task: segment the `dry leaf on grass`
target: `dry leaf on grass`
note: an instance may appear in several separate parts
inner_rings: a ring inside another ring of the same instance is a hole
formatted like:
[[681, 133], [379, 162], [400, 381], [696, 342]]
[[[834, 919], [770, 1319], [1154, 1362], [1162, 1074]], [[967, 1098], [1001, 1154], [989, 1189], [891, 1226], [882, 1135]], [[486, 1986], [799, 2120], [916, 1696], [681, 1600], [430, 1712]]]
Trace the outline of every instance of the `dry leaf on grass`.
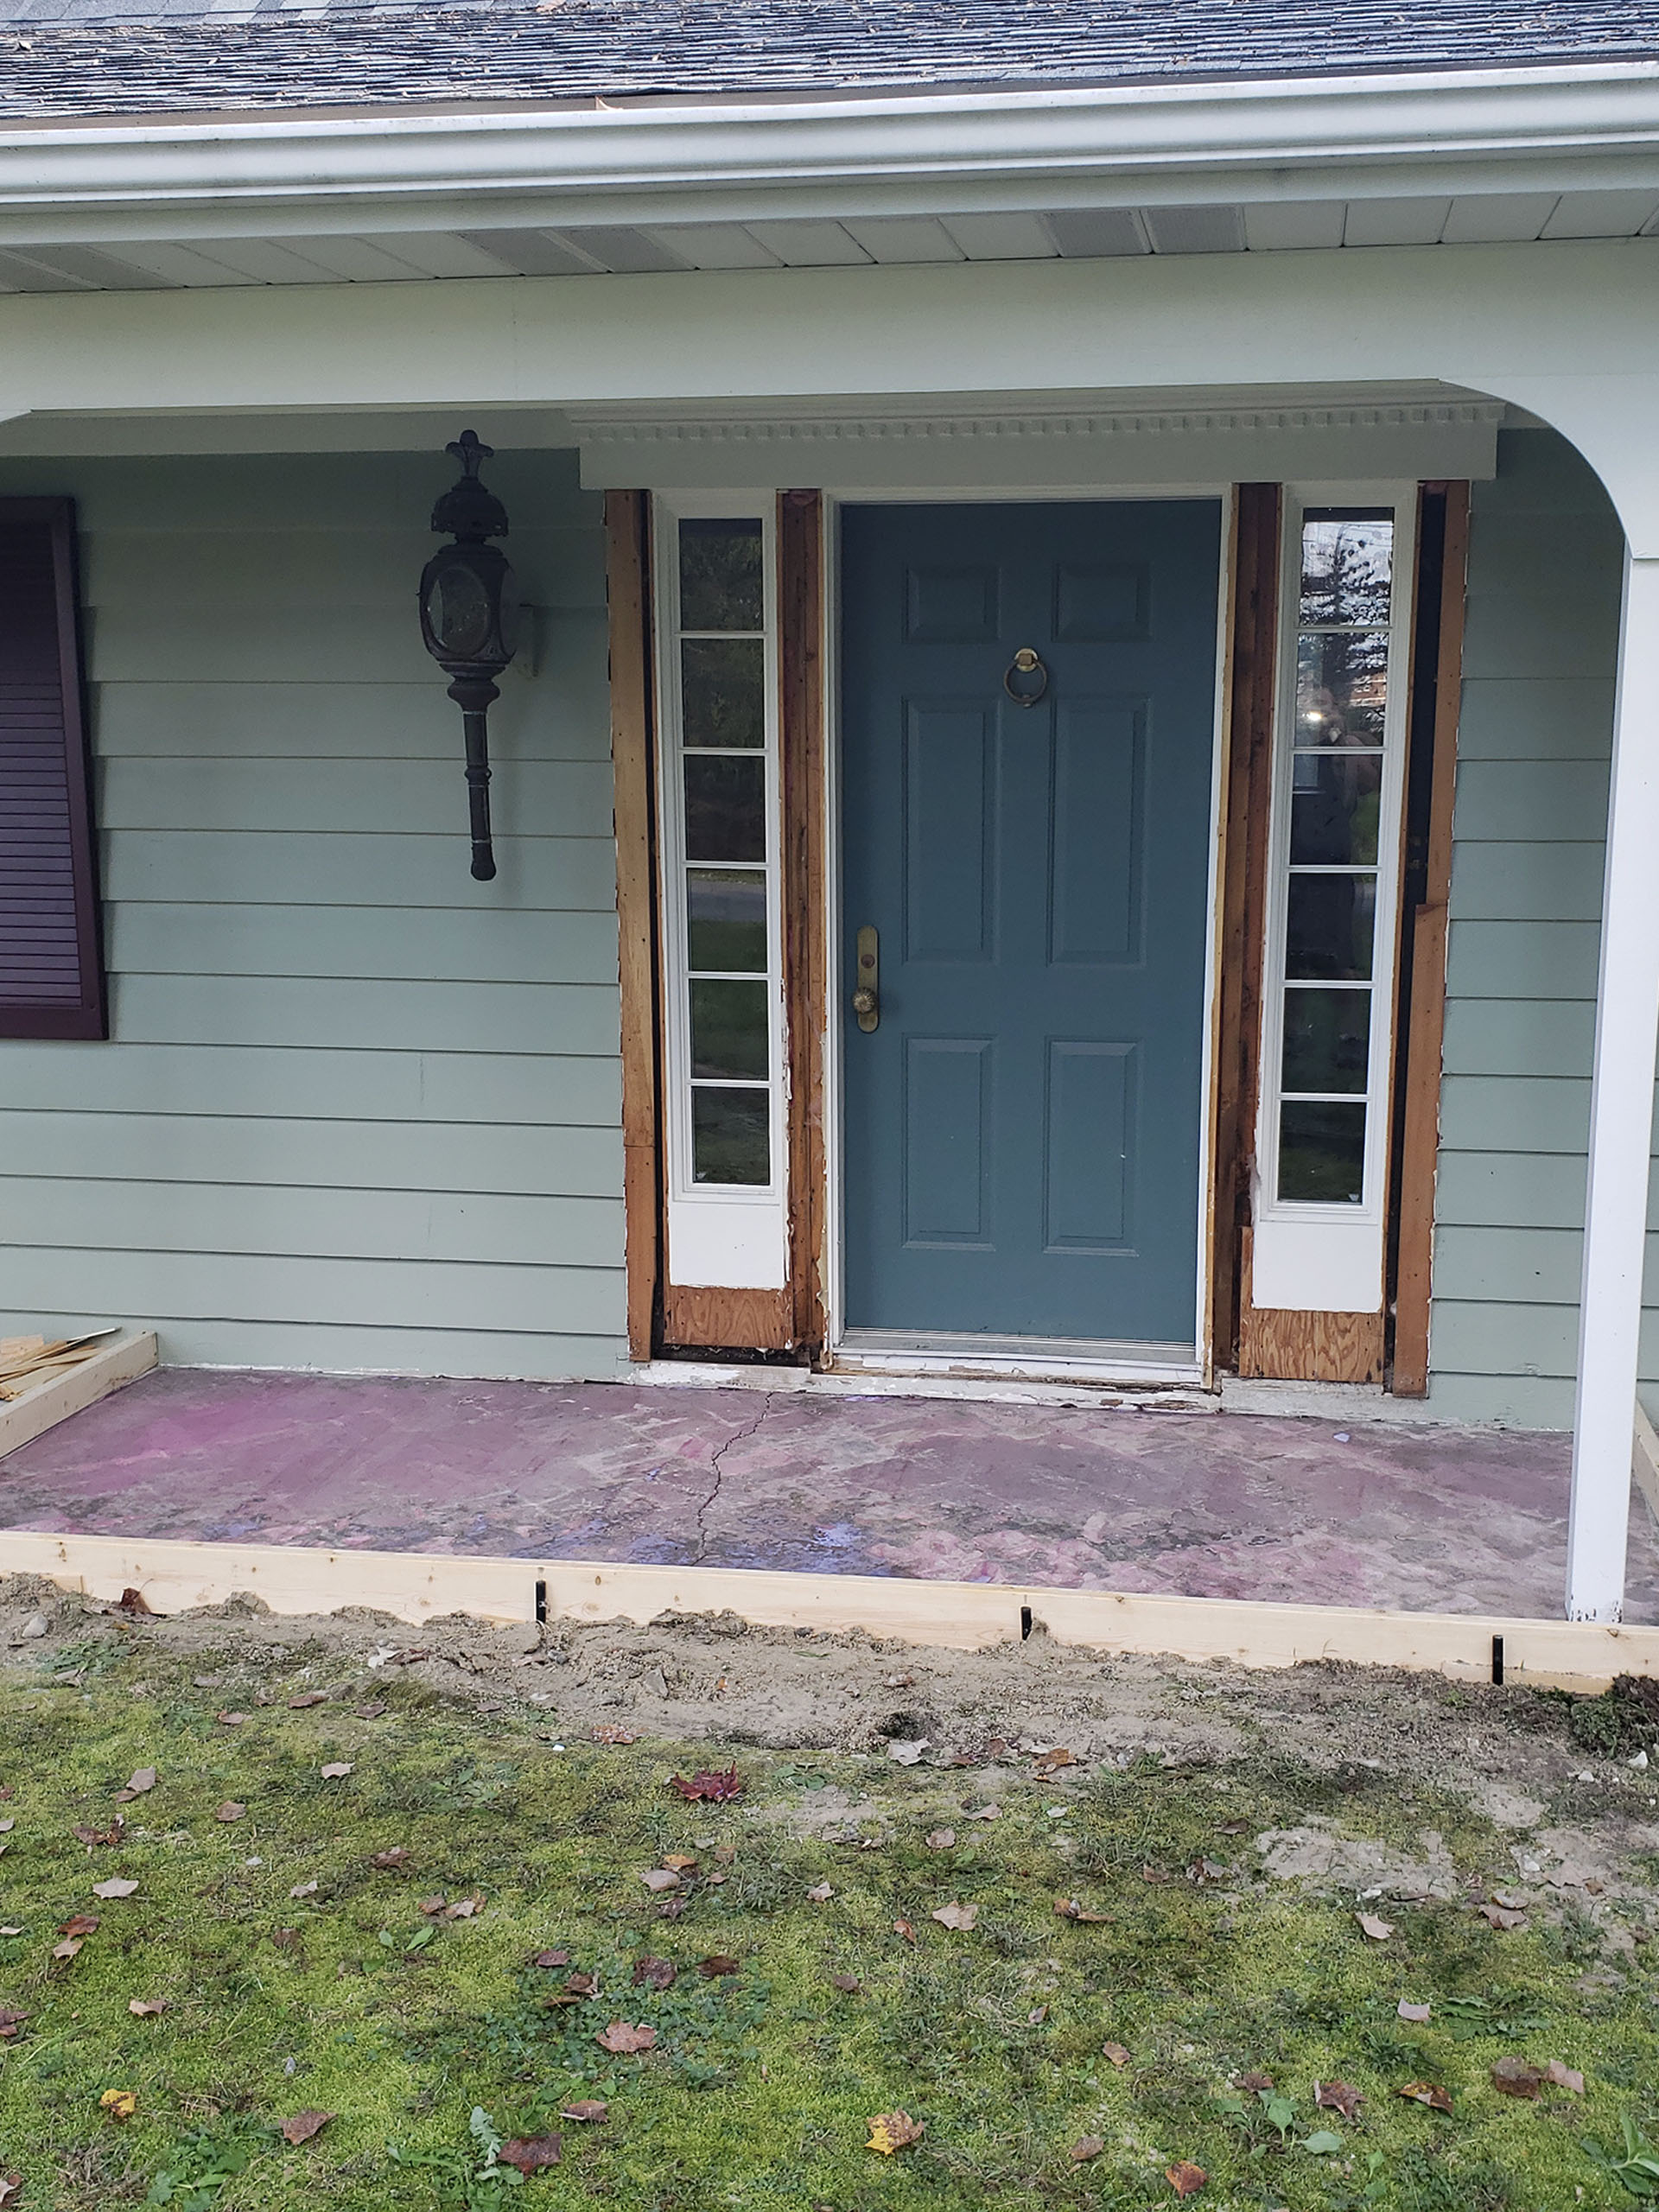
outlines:
[[1190, 2161], [1181, 2160], [1166, 2169], [1166, 2176], [1179, 2199], [1196, 2196], [1205, 2186], [1208, 2178], [1205, 2171]]
[[115, 1802], [118, 1803], [129, 1802], [153, 1789], [157, 1781], [157, 1771], [153, 1768], [142, 1768], [135, 1771], [124, 1789], [117, 1793]]
[[335, 1761], [323, 1764], [319, 1770], [322, 1779], [341, 1779], [353, 1772], [353, 1763], [345, 1761]]
[[695, 1856], [681, 1853], [671, 1853], [664, 1855], [661, 1863], [664, 1869], [682, 1874], [695, 1872], [699, 1862]]
[[715, 1770], [699, 1770], [688, 1777], [676, 1774], [671, 1777], [671, 1786], [684, 1799], [690, 1802], [728, 1802], [742, 1795], [747, 1784], [734, 1763], [729, 1769]]
[[637, 1732], [630, 1730], [619, 1724], [598, 1724], [590, 1730], [590, 1738], [595, 1744], [615, 1747], [630, 1745], [639, 1740]]
[[121, 1841], [124, 1828], [124, 1817], [118, 1812], [108, 1828], [102, 1832], [83, 1825], [75, 1826], [71, 1831], [78, 1840], [88, 1847], [114, 1847]]
[[501, 2162], [515, 2168], [524, 2177], [559, 2164], [561, 2161], [561, 2138], [555, 2133], [531, 2138], [512, 2138], [504, 2144], [499, 2153]]
[[1131, 2053], [1121, 2044], [1109, 2041], [1103, 2045], [1103, 2054], [1115, 2068], [1121, 2069], [1129, 2063]]
[[111, 1878], [92, 1885], [92, 1894], [103, 1900], [116, 1900], [126, 1898], [136, 1893], [139, 1886], [137, 1880], [122, 1878]]
[[444, 1908], [442, 1916], [452, 1921], [467, 1920], [476, 1916], [482, 1910], [482, 1899], [480, 1896], [474, 1896], [454, 1902]]
[[741, 1970], [741, 1963], [737, 1958], [729, 1955], [712, 1955], [698, 1961], [697, 1971], [702, 1978], [714, 1979], [737, 1974]]
[[111, 2089], [103, 2093], [99, 2100], [100, 2109], [112, 2120], [122, 2122], [130, 2120], [137, 2111], [137, 2094], [131, 2090]]
[[29, 2016], [26, 2011], [0, 2005], [0, 2041], [16, 2040], [23, 2024]]
[[608, 2111], [607, 2101], [598, 2099], [579, 2099], [560, 2107], [559, 2117], [580, 2123], [601, 2123], [607, 2119]]
[[661, 1893], [677, 1890], [680, 1885], [680, 1876], [668, 1869], [656, 1868], [643, 1872], [639, 1878], [652, 1892]]
[[1418, 2082], [1402, 2086], [1394, 2093], [1399, 2097], [1421, 2103], [1439, 2113], [1450, 2115], [1453, 2109], [1452, 2100], [1448, 2091], [1441, 2086]]
[[10, 2174], [0, 2173], [0, 2207], [3, 2207], [20, 2193], [22, 2186], [22, 2177], [20, 2172], [15, 2171]]
[[1104, 1923], [1109, 1921], [1109, 1915], [1084, 1907], [1079, 1899], [1073, 1897], [1059, 1897], [1055, 1900], [1053, 1910], [1057, 1916], [1071, 1922], [1080, 1923]]
[[1071, 2146], [1070, 2156], [1074, 2163], [1082, 2164], [1089, 2162], [1102, 2155], [1106, 2147], [1104, 2139], [1091, 2135], [1081, 2138]]
[[632, 1980], [633, 1985], [648, 1987], [659, 1993], [668, 1991], [677, 1979], [677, 1971], [672, 1963], [663, 1958], [647, 1955], [636, 1959], [632, 1968]]
[[1526, 1914], [1520, 1909], [1507, 1907], [1491, 1901], [1477, 1906], [1476, 1910], [1495, 1930], [1506, 1931], [1525, 1927]]
[[248, 1716], [239, 1712], [225, 1710], [217, 1713], [215, 1718], [218, 1725], [228, 1727], [238, 1727], [245, 1725]]
[[327, 1693], [321, 1691], [313, 1691], [296, 1694], [287, 1700], [289, 1709], [298, 1710], [311, 1707], [327, 1701]]
[[233, 1801], [223, 1801], [216, 1809], [214, 1818], [220, 1823], [230, 1824], [238, 1821], [245, 1816], [246, 1808], [245, 1804]]
[[616, 2055], [636, 2055], [649, 2051], [656, 2046], [657, 2032], [654, 2027], [616, 2020], [597, 2033], [595, 2039], [603, 2050]]
[[930, 1745], [930, 1738], [906, 1739], [894, 1738], [889, 1740], [887, 1745], [887, 1754], [891, 1760], [902, 1765], [913, 1766], [920, 1762]]
[[283, 2120], [280, 2124], [281, 2133], [289, 2145], [297, 2146], [310, 2139], [331, 2121], [334, 2115], [326, 2111], [308, 2109]]
[[1546, 2078], [1543, 2073], [1535, 2068], [1522, 2056], [1509, 2056], [1496, 2060], [1490, 2070], [1490, 2077], [1495, 2088], [1506, 2095], [1528, 2100], [1536, 2100]]
[[372, 1854], [369, 1862], [372, 1867], [384, 1871], [394, 1870], [406, 1865], [414, 1856], [411, 1849], [405, 1846], [395, 1846]]
[[356, 1717], [365, 1721], [376, 1719], [385, 1715], [388, 1709], [387, 1704], [380, 1700], [372, 1700], [354, 1708]]
[[1274, 2076], [1264, 2072], [1253, 2070], [1241, 2073], [1234, 2077], [1234, 2088], [1248, 2095], [1273, 2091], [1274, 2085]]
[[949, 1929], [965, 1932], [973, 1929], [976, 1920], [977, 1906], [972, 1904], [965, 1904], [953, 1903], [932, 1911], [930, 1916]]
[[855, 1976], [849, 1974], [838, 1974], [830, 1977], [830, 1986], [840, 1993], [849, 1995], [861, 1993], [863, 1987], [861, 1981]]
[[1432, 2009], [1428, 2004], [1414, 2004], [1402, 1999], [1397, 2004], [1396, 2015], [1402, 2021], [1416, 2024], [1426, 2024], [1430, 2020]]
[[152, 1610], [139, 1588], [128, 1586], [124, 1589], [117, 1605], [117, 1610], [134, 1617], [151, 1616]]
[[1363, 2100], [1362, 2092], [1341, 2081], [1315, 2082], [1314, 2101], [1316, 2107], [1338, 2111], [1345, 2120], [1355, 2121]]
[[1389, 1940], [1395, 1932], [1394, 1926], [1374, 1914], [1361, 1912], [1354, 1916], [1363, 1934], [1371, 1940], [1380, 1942]]
[[957, 1840], [956, 1833], [952, 1828], [938, 1828], [929, 1833], [925, 1839], [927, 1847], [937, 1852], [954, 1848]]
[[823, 1903], [830, 1901], [835, 1894], [831, 1885], [827, 1880], [808, 1887], [804, 1896], [811, 1902]]
[[569, 1966], [571, 1959], [571, 1953], [566, 1948], [551, 1948], [540, 1951], [534, 1955], [530, 1962], [532, 1966], [542, 1968], [550, 1968]]
[[972, 1811], [967, 1816], [972, 1819], [988, 1822], [1000, 1817], [1001, 1808], [996, 1805], [988, 1805]]
[[168, 2009], [168, 2000], [157, 1999], [135, 1999], [129, 2000], [129, 2012], [136, 2017], [158, 2017]]
[[1078, 1764], [1077, 1758], [1068, 1748], [1057, 1746], [1037, 1754], [1033, 1761], [1033, 1770], [1040, 1777], [1045, 1777], [1055, 1771]]
[[1569, 2068], [1559, 2061], [1551, 2061], [1546, 2070], [1546, 2078], [1551, 2085], [1563, 2088], [1573, 2094], [1581, 2096], [1584, 2092], [1584, 2076], [1582, 2073]]
[[897, 1917], [893, 1924], [893, 1932], [912, 1946], [916, 1943], [917, 1938], [912, 1923], [906, 1917]]
[[925, 2133], [925, 2126], [902, 2110], [874, 2115], [868, 2122], [871, 2133], [866, 2147], [886, 2156], [892, 2156], [898, 2151], [920, 2140]]
[[320, 1884], [314, 1878], [295, 1885], [289, 1891], [289, 1897], [292, 1900], [302, 1899], [316, 1893]]

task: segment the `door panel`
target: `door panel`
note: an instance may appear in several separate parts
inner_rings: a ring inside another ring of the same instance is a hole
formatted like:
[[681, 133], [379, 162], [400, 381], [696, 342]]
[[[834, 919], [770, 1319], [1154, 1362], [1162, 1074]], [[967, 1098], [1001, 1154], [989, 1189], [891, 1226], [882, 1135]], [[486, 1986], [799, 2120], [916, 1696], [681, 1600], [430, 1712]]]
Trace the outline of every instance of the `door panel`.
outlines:
[[[847, 509], [843, 518], [842, 972], [850, 978], [858, 927], [880, 933], [880, 1016], [873, 1032], [844, 1024], [847, 1322], [899, 1331], [1187, 1343], [1195, 1335], [1203, 1013], [1220, 518], [1215, 501]], [[1043, 667], [1012, 679], [1038, 703], [1018, 704], [1003, 680], [1021, 646], [1036, 652]]]

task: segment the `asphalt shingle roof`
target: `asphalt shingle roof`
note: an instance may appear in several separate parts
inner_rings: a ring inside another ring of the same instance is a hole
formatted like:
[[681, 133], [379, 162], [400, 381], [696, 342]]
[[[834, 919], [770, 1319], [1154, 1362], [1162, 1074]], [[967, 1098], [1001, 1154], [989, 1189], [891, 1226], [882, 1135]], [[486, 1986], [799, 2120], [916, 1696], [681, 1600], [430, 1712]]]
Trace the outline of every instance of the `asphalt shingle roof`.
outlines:
[[947, 86], [982, 87], [1218, 80], [1659, 58], [1658, 0], [0, 0], [0, 116], [172, 112], [302, 106], [852, 92]]

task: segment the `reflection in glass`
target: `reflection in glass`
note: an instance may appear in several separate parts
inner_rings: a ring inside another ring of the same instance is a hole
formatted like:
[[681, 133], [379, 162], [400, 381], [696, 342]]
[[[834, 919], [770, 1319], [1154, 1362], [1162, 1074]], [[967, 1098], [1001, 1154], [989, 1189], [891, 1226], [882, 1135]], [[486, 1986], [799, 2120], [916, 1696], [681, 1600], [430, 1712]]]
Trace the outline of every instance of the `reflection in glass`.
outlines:
[[690, 861], [761, 861], [766, 858], [765, 766], [764, 759], [704, 754], [685, 756], [683, 762], [686, 825], [686, 855]]
[[689, 748], [710, 747], [759, 748], [765, 744], [765, 647], [762, 639], [687, 639], [682, 641], [682, 700], [684, 746]]
[[766, 887], [765, 874], [758, 871], [696, 868], [687, 871], [688, 963], [692, 970], [726, 972], [765, 972], [767, 960]]
[[687, 631], [760, 631], [764, 626], [761, 523], [757, 519], [688, 518], [679, 522], [681, 628]]
[[767, 988], [763, 982], [695, 980], [690, 982], [690, 1046], [693, 1077], [752, 1079], [765, 1080], [768, 1075]]
[[1290, 857], [1291, 865], [1375, 865], [1377, 858], [1382, 758], [1376, 754], [1298, 753], [1293, 761]]
[[1300, 621], [1304, 625], [1386, 625], [1389, 618], [1394, 524], [1391, 512], [1366, 513], [1363, 510], [1308, 510], [1303, 522]]
[[696, 1183], [765, 1186], [770, 1180], [768, 1094], [763, 1090], [712, 1089], [695, 1086], [692, 1091], [693, 1179]]
[[1371, 994], [1367, 990], [1315, 988], [1286, 991], [1281, 1085], [1285, 1092], [1364, 1092], [1367, 1087]]
[[1366, 1107], [1363, 1101], [1351, 1103], [1286, 1101], [1281, 1108], [1278, 1196], [1281, 1201], [1363, 1205]]
[[1325, 981], [1364, 981], [1370, 977], [1376, 884], [1372, 875], [1343, 874], [1294, 874], [1288, 887], [1286, 975], [1291, 978]]
[[1298, 639], [1295, 744], [1300, 747], [1380, 747], [1383, 741], [1388, 646], [1386, 631], [1306, 633]]

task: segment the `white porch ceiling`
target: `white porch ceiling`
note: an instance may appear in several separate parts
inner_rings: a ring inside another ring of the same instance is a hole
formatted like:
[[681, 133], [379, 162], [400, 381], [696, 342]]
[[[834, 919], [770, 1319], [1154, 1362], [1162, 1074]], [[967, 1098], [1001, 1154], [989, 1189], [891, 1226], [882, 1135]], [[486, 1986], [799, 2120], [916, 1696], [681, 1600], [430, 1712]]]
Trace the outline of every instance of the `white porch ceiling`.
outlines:
[[1659, 188], [1473, 193], [1459, 195], [1134, 207], [641, 225], [617, 224], [192, 238], [189, 244], [129, 238], [84, 242], [9, 243], [0, 252], [0, 291], [20, 293], [176, 289], [296, 284], [410, 283], [442, 278], [889, 265], [1515, 243], [1659, 235]]

